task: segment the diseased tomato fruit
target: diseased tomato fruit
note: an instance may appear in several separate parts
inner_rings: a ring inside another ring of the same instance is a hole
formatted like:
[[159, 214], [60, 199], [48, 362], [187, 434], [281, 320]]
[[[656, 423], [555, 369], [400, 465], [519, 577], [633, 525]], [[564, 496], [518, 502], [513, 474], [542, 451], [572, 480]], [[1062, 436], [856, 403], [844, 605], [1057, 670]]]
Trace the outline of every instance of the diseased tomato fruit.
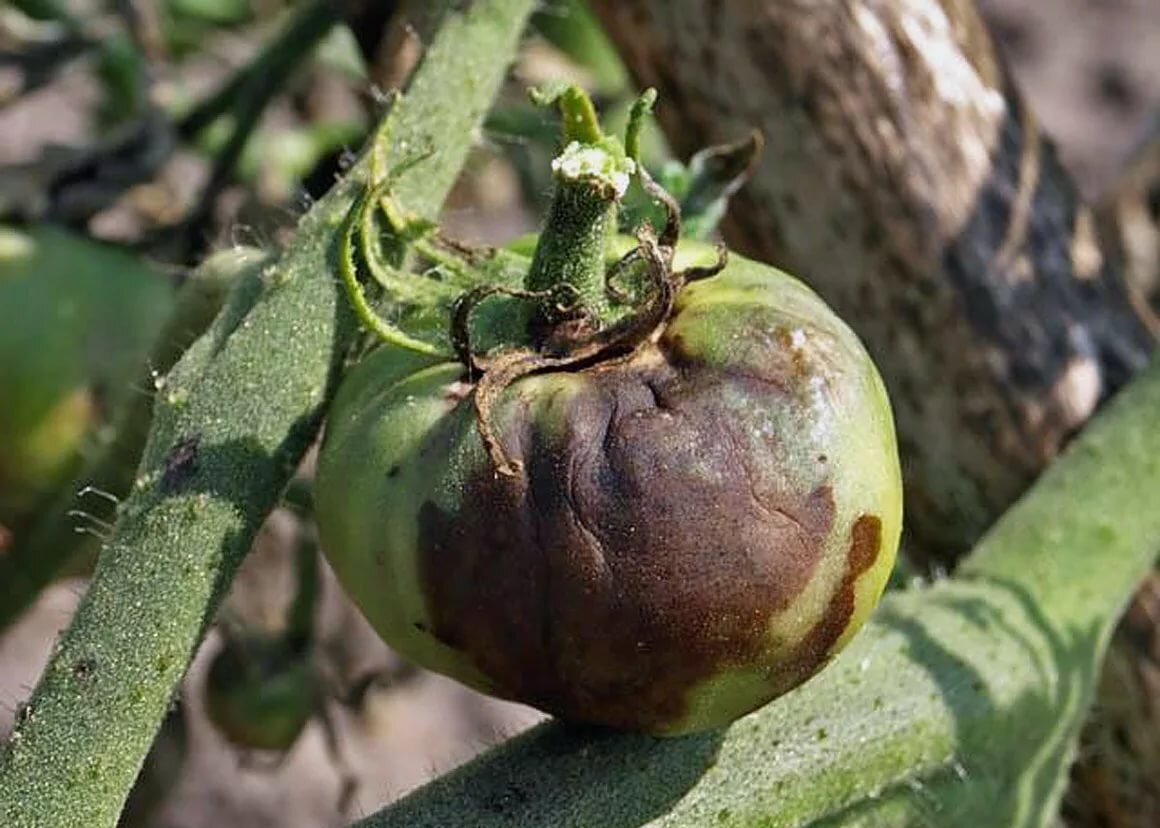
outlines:
[[[525, 702], [565, 719], [671, 735], [725, 724], [795, 687], [823, 666], [858, 629], [881, 594], [895, 559], [901, 520], [900, 472], [889, 403], [880, 378], [857, 338], [808, 288], [780, 271], [736, 257], [727, 263], [704, 245], [679, 245], [680, 208], [637, 163], [640, 122], [656, 94], [647, 91], [634, 107], [623, 144], [602, 132], [586, 95], [567, 87], [536, 97], [562, 108], [563, 148], [553, 163], [557, 192], [530, 262], [513, 263], [515, 286], [500, 255], [479, 253], [461, 266], [448, 260], [449, 245], [415, 249], [454, 276], [479, 263], [484, 275], [445, 311], [456, 362], [439, 357], [439, 341], [413, 337], [402, 301], [446, 287], [377, 264], [365, 231], [381, 208], [397, 230], [403, 217], [373, 178], [346, 226], [342, 275], [356, 315], [386, 343], [351, 371], [333, 404], [318, 468], [316, 502], [321, 542], [344, 586], [382, 637], [408, 659], [490, 693]], [[637, 228], [637, 244], [616, 258], [616, 209], [632, 179], [665, 209], [664, 229]], [[352, 261], [357, 238], [373, 279], [396, 300], [395, 322], [376, 317], [361, 292]], [[486, 314], [472, 312], [499, 296], [509, 303]]]
[[[563, 718], [671, 735], [715, 727], [755, 709], [810, 677], [849, 640], [878, 600], [894, 561], [901, 520], [900, 476], [889, 403], [878, 374], [856, 336], [806, 286], [778, 271], [734, 256], [720, 274], [684, 287], [660, 336], [621, 360], [523, 377], [505, 390], [492, 416], [496, 437], [522, 474], [500, 474], [479, 437], [465, 368], [384, 346], [355, 368], [334, 405], [319, 466], [316, 496], [323, 544], [345, 587], [383, 638], [406, 657], [484, 691], [530, 704]], [[708, 248], [683, 246], [678, 258], [712, 259]]]

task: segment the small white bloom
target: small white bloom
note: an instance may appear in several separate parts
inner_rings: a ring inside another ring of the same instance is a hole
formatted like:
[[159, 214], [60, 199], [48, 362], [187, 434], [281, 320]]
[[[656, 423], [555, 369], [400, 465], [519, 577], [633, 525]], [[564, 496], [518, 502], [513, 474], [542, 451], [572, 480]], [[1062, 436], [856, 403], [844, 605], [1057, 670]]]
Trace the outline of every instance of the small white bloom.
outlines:
[[594, 179], [613, 188], [618, 197], [623, 195], [629, 185], [631, 176], [636, 170], [635, 162], [629, 157], [618, 157], [599, 147], [584, 146], [574, 140], [550, 163], [555, 176], [568, 181], [577, 181], [587, 179]]

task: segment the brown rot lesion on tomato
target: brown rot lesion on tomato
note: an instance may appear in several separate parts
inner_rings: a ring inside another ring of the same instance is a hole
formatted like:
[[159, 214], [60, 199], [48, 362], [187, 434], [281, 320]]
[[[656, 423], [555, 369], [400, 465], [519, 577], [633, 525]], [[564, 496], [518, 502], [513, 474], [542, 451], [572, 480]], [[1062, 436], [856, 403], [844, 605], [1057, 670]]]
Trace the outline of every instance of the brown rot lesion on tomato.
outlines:
[[[734, 439], [706, 440], [723, 411], [705, 395], [683, 385], [669, 366], [658, 366], [643, 373], [605, 374], [569, 415], [569, 432], [555, 441], [529, 423], [530, 436], [512, 442], [529, 447], [524, 455], [526, 490], [515, 490], [482, 467], [466, 487], [460, 508], [448, 511], [429, 501], [419, 514], [420, 578], [434, 616], [434, 634], [448, 646], [471, 654], [501, 693], [573, 719], [662, 733], [690, 719], [693, 691], [724, 671], [761, 661], [771, 648], [768, 632], [773, 617], [790, 610], [817, 571], [836, 519], [832, 489], [823, 484], [797, 497], [730, 472], [747, 461]], [[850, 616], [832, 612], [778, 662], [764, 667], [768, 691], [779, 693], [809, 676]], [[658, 407], [646, 390], [654, 384], [667, 403]], [[688, 472], [695, 461], [702, 465], [699, 475]]]
[[[490, 269], [441, 305], [442, 338], [408, 351], [406, 329], [353, 369], [335, 403], [319, 464], [317, 491], [323, 545], [342, 581], [377, 631], [404, 656], [487, 692], [525, 702], [565, 719], [672, 735], [721, 726], [799, 685], [827, 663], [861, 626], [883, 590], [896, 553], [901, 522], [900, 474], [889, 403], [875, 367], [854, 334], [803, 284], [775, 269], [681, 238], [681, 206], [638, 163], [639, 129], [653, 96], [642, 96], [623, 140], [603, 133], [584, 94], [566, 87], [538, 97], [560, 108], [565, 135], [555, 165], [556, 194], [531, 255], [504, 278], [496, 278], [501, 251], [471, 266]], [[641, 222], [630, 237], [617, 235], [620, 201], [632, 181], [661, 207], [659, 229]], [[419, 253], [432, 259], [451, 247], [434, 243]]]

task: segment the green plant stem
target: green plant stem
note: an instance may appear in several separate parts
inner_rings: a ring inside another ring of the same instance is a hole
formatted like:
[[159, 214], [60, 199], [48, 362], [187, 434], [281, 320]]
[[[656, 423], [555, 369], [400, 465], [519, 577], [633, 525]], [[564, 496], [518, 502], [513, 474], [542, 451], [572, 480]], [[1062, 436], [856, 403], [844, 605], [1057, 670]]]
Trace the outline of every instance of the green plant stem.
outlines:
[[524, 287], [532, 291], [545, 291], [561, 284], [570, 284], [583, 308], [598, 318], [603, 318], [609, 312], [605, 284], [606, 248], [616, 233], [615, 202], [586, 182], [558, 182], [543, 231], [539, 239]]
[[567, 144], [573, 140], [583, 144], [600, 144], [605, 137], [591, 99], [584, 91], [575, 86], [569, 85], [560, 92], [555, 102], [560, 110], [563, 142]]
[[[600, 126], [591, 100], [586, 93], [573, 85], [543, 93], [533, 91], [533, 100], [542, 105], [556, 105], [560, 111], [563, 142], [567, 145], [554, 162], [555, 190], [551, 206], [525, 281], [525, 288], [531, 291], [544, 292], [566, 284], [574, 291], [580, 310], [602, 322], [607, 322], [610, 310], [605, 280], [606, 252], [617, 231], [617, 205], [624, 192], [613, 183], [610, 173], [632, 167], [618, 141], [605, 135]], [[603, 165], [573, 169], [561, 164], [579, 147], [606, 161]], [[553, 298], [542, 303], [541, 315], [550, 314], [559, 299]]]
[[1155, 363], [1103, 410], [1071, 447], [985, 537], [954, 579], [888, 595], [867, 627], [831, 666], [805, 685], [723, 731], [670, 740], [545, 724], [419, 790], [359, 824], [363, 828], [444, 826], [448, 825], [599, 828], [638, 826], [801, 826], [825, 819], [824, 825], [1046, 826], [1052, 823], [1112, 625], [1160, 548], [1160, 514], [1154, 499], [1160, 488], [1160, 432], [1154, 421], [1160, 406], [1160, 363]]
[[286, 81], [284, 74], [300, 63], [338, 19], [338, 4], [327, 0], [314, 0], [301, 5], [289, 22], [268, 42], [254, 59], [236, 71], [216, 89], [177, 120], [176, 131], [183, 140], [192, 140], [219, 119], [236, 109], [248, 107], [244, 101], [257, 95], [267, 97], [273, 93], [263, 91], [270, 88], [275, 91]]
[[[0, 823], [9, 828], [112, 827], [193, 652], [255, 534], [315, 436], [355, 333], [352, 316], [333, 278], [339, 230], [366, 175], [366, 157], [304, 217], [295, 238], [278, 263], [239, 286], [209, 332], [188, 350], [168, 378], [133, 492], [121, 506], [118, 523], [103, 550], [93, 580], [0, 758]], [[412, 147], [431, 146], [432, 152], [399, 176], [392, 193], [408, 211], [433, 216], [453, 182], [513, 53], [533, 0], [480, 0], [467, 6], [450, 0], [440, 4], [433, 33], [420, 33], [427, 48], [404, 99], [392, 109], [392, 162]]]
[[112, 520], [109, 497], [118, 499], [127, 495], [147, 434], [154, 404], [154, 376], [168, 372], [186, 348], [210, 326], [232, 285], [246, 273], [261, 267], [267, 256], [257, 249], [240, 249], [213, 256], [183, 283], [173, 310], [152, 347], [147, 368], [136, 380], [139, 393], [131, 397], [113, 428], [108, 442], [96, 450], [96, 456], [69, 482], [7, 553], [0, 557], [0, 632], [14, 622], [52, 580], [95, 539], [94, 534], [78, 532], [77, 520], [69, 514], [81, 510], [92, 520]]
[[285, 636], [294, 644], [301, 642], [312, 642], [314, 638], [314, 623], [320, 591], [320, 582], [318, 552], [318, 546], [312, 526], [301, 525], [295, 546], [294, 555], [295, 592], [287, 610]]

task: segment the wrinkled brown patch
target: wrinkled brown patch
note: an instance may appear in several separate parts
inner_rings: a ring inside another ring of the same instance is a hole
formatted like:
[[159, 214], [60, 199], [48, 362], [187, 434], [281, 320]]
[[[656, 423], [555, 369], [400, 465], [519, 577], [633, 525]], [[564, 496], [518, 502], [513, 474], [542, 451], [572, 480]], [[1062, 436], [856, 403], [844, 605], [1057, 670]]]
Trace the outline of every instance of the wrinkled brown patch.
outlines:
[[842, 581], [832, 597], [824, 615], [814, 627], [802, 643], [793, 661], [798, 675], [793, 683], [800, 683], [827, 663], [831, 648], [845, 630], [855, 609], [855, 590], [858, 579], [874, 565], [881, 548], [881, 519], [875, 515], [863, 514], [854, 523], [851, 529], [851, 540]]
[[[505, 448], [525, 466], [522, 478], [504, 478], [485, 466], [465, 488], [461, 512], [452, 515], [427, 502], [420, 515], [420, 572], [438, 639], [467, 653], [504, 693], [570, 719], [655, 731], [685, 714], [688, 689], [726, 666], [755, 662], [767, 649], [769, 620], [797, 597], [814, 572], [834, 518], [833, 496], [828, 484], [804, 493], [776, 490], [749, 455], [752, 426], [725, 405], [726, 389], [776, 406], [783, 391], [768, 381], [707, 371], [687, 363], [678, 368], [652, 358], [584, 372], [585, 391], [571, 400], [565, 436], [552, 438], [523, 417], [502, 436]], [[865, 558], [867, 541], [857, 540], [851, 556]]]

